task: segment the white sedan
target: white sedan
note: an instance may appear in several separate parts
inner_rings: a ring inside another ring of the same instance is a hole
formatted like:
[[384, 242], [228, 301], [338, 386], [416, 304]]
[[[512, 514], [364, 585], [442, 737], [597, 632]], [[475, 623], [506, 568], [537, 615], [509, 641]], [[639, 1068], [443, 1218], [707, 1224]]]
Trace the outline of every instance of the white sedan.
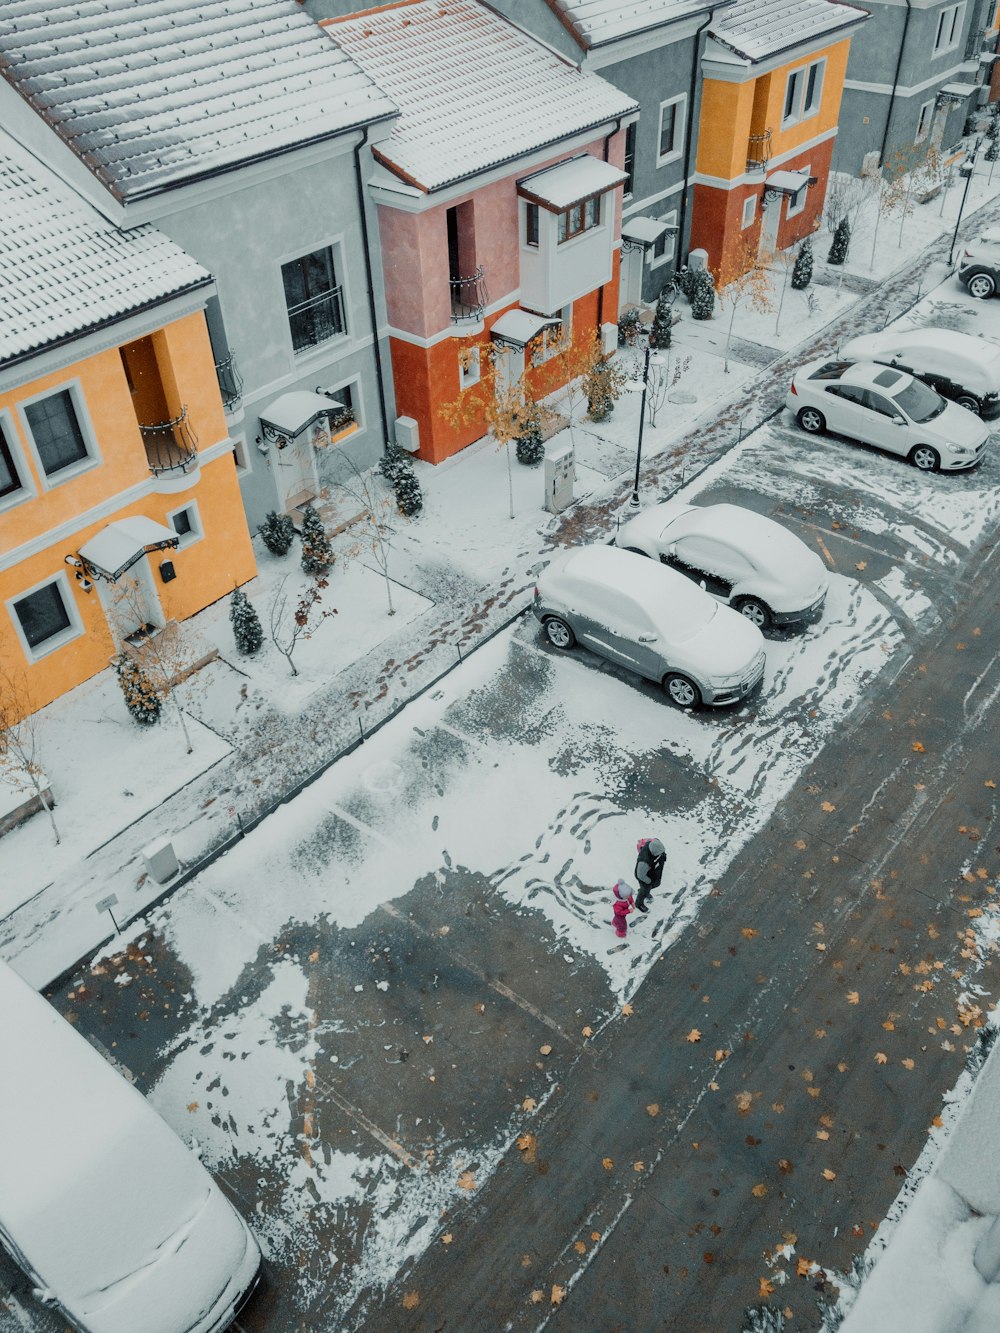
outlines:
[[811, 434], [829, 430], [904, 457], [921, 471], [969, 469], [981, 461], [990, 432], [975, 415], [946, 400], [921, 381], [900, 370], [868, 362], [849, 363], [838, 360], [817, 360], [802, 367], [795, 375], [785, 401], [802, 428]]
[[699, 507], [674, 499], [647, 509], [621, 526], [615, 540], [617, 546], [657, 560], [682, 574], [735, 609], [761, 629], [806, 620], [822, 609], [830, 580], [822, 560], [795, 535], [772, 520], [740, 506], [723, 503]]

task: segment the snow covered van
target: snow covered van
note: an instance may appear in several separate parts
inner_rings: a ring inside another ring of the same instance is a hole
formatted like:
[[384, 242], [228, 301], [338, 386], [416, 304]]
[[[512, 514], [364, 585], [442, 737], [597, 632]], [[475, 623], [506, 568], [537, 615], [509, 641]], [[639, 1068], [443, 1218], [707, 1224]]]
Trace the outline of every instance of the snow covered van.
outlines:
[[42, 998], [5, 963], [0, 963], [0, 1241], [34, 1284], [34, 1296], [83, 1333], [214, 1333], [229, 1326], [260, 1280], [262, 1258], [256, 1239], [197, 1159], [139, 1093]]

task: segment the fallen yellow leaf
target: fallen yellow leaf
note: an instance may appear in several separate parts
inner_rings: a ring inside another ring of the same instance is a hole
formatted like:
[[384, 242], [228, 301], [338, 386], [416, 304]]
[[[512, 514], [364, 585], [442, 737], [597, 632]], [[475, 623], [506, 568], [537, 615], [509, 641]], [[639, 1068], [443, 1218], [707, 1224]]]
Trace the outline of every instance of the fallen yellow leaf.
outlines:
[[442, 1244], [447, 1245], [451, 1244], [453, 1240], [453, 1236], [450, 1232], [444, 1234], [441, 1238]]
[[418, 1292], [414, 1291], [406, 1294], [401, 1301], [404, 1309], [414, 1309], [420, 1304], [420, 1297]]
[[476, 1189], [474, 1174], [468, 1170], [461, 1173], [458, 1179], [458, 1184], [460, 1188], [470, 1191]]
[[820, 807], [826, 812], [833, 812], [836, 808], [835, 804], [828, 801], [823, 801]]
[[590, 1038], [593, 1034], [593, 1029], [589, 1026], [585, 1026], [582, 1030], [582, 1035], [586, 1038]]
[[700, 1042], [701, 1038], [701, 1032], [696, 1028], [692, 1028], [690, 1032], [687, 1035], [686, 1040], [692, 1044]]
[[856, 991], [850, 991], [847, 995], [847, 1000], [850, 1005], [857, 1005], [859, 1002], [859, 993]]
[[909, 1070], [912, 1070], [915, 1066], [915, 1061], [911, 1058], [904, 1058], [901, 1062], [903, 1066]]
[[751, 1192], [755, 1197], [762, 1198], [766, 1196], [768, 1192], [768, 1189], [766, 1185], [762, 1183], [758, 1183], [752, 1188]]
[[874, 1059], [876, 1063], [883, 1065], [887, 1063], [888, 1058], [886, 1054], [882, 1052], [876, 1052]]
[[631, 1016], [634, 1012], [633, 1006], [629, 1003], [627, 1003], [622, 1005], [621, 1011], [624, 1016]]
[[648, 1104], [646, 1108], [647, 1114], [653, 1117], [657, 1116], [659, 1114], [660, 1108], [659, 1104]]
[[773, 1294], [774, 1288], [772, 1282], [762, 1276], [759, 1280], [759, 1294], [761, 1301], [765, 1300]]
[[833, 1181], [836, 1177], [836, 1173], [828, 1168], [823, 1170], [822, 1174], [824, 1178], [829, 1181]]
[[919, 753], [923, 753], [925, 749], [924, 745], [918, 741], [914, 741], [912, 744], [913, 751]]
[[536, 1289], [531, 1292], [530, 1297], [531, 1302], [535, 1304], [541, 1303], [544, 1299], [544, 1291]]
[[550, 1300], [552, 1305], [557, 1306], [561, 1304], [565, 1298], [566, 1292], [565, 1287], [554, 1284], [551, 1289]]
[[613, 1169], [613, 1161], [610, 1157], [606, 1157], [602, 1159], [602, 1165], [605, 1170], [609, 1171]]

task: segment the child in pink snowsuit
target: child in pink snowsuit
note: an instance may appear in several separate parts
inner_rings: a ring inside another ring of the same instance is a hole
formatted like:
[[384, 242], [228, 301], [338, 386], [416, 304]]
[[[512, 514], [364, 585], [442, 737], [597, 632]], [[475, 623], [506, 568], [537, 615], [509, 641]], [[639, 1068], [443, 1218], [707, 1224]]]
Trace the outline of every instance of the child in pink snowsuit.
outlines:
[[627, 937], [627, 916], [634, 910], [634, 904], [632, 891], [623, 879], [619, 879], [613, 887], [613, 924], [617, 936], [621, 938]]

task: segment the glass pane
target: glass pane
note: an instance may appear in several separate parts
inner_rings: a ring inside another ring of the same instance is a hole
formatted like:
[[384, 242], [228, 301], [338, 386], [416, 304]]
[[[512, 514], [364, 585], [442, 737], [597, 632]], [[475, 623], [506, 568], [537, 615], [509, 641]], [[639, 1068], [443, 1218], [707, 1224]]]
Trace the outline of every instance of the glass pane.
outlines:
[[674, 150], [674, 132], [676, 113], [676, 103], [663, 108], [661, 114], [660, 155], [662, 156]]
[[2, 431], [0, 429], [0, 496], [4, 496], [21, 489], [21, 482], [14, 465], [13, 457]]
[[25, 412], [45, 473], [49, 476], [87, 457], [87, 450], [69, 392], [65, 390], [26, 407]]
[[36, 648], [69, 627], [70, 620], [57, 583], [53, 582], [15, 604], [15, 610], [27, 641], [31, 648]]
[[566, 240], [568, 233], [568, 216], [565, 212], [558, 215], [558, 240], [560, 243]]

